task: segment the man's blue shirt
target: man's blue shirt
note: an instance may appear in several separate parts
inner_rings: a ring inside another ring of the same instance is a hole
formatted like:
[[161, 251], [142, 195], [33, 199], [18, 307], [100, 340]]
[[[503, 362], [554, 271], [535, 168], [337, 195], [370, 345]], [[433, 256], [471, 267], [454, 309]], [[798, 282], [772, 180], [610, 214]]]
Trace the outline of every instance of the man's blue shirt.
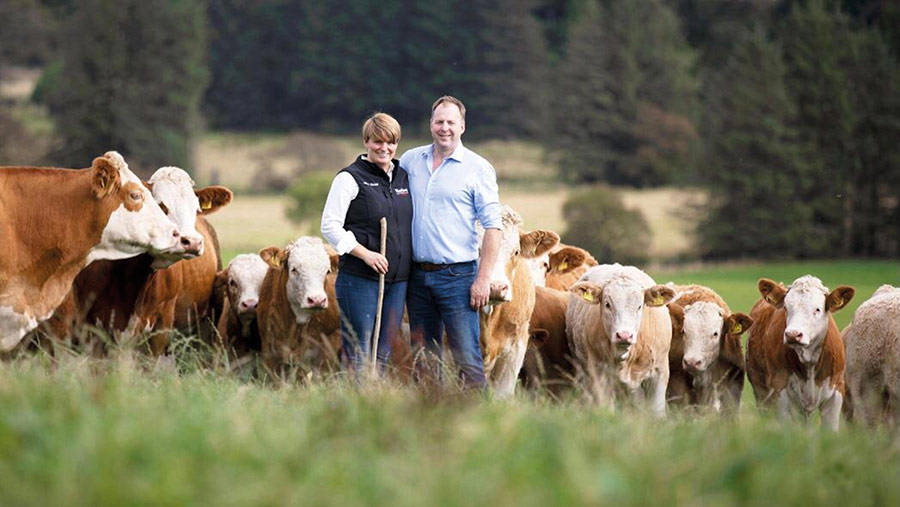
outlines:
[[495, 170], [487, 160], [466, 148], [460, 143], [451, 155], [447, 157], [437, 169], [431, 170], [433, 158], [433, 144], [407, 150], [400, 159], [400, 165], [408, 172], [410, 191], [413, 202], [412, 245], [414, 261], [440, 264], [472, 261], [478, 259], [478, 240], [476, 228], [476, 219], [485, 228], [502, 229], [498, 188]]

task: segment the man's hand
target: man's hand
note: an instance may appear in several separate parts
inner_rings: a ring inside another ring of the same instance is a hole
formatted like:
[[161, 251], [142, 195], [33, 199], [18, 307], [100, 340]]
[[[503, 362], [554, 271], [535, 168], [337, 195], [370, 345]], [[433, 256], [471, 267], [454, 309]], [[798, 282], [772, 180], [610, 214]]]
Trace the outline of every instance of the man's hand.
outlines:
[[470, 307], [475, 310], [477, 310], [487, 305], [488, 303], [490, 292], [490, 277], [479, 277], [476, 278], [471, 287], [470, 294]]

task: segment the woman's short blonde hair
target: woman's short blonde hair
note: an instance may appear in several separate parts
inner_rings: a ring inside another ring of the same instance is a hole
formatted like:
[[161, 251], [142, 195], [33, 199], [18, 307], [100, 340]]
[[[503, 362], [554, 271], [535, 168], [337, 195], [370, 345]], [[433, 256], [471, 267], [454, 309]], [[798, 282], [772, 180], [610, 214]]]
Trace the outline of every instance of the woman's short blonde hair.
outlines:
[[369, 140], [386, 141], [392, 143], [398, 143], [401, 137], [401, 128], [399, 122], [389, 114], [378, 112], [369, 117], [364, 123], [362, 129], [362, 134], [364, 142], [369, 142]]

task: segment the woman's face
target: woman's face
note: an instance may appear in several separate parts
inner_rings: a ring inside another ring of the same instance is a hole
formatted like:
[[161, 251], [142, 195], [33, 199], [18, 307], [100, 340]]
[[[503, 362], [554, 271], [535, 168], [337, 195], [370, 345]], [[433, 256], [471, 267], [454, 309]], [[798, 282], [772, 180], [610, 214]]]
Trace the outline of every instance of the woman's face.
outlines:
[[394, 157], [398, 144], [399, 143], [373, 139], [371, 138], [363, 144], [367, 151], [367, 159], [371, 162], [377, 165], [386, 171], [390, 168], [391, 161]]

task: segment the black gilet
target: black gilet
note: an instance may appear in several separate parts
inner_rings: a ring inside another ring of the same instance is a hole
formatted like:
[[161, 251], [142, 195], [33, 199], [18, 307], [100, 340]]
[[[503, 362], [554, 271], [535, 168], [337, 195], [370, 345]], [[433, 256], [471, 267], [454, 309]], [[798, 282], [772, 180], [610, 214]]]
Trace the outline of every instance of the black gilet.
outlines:
[[[404, 281], [409, 277], [412, 255], [411, 238], [412, 202], [409, 193], [408, 175], [399, 165], [398, 161], [394, 160], [393, 177], [391, 181], [383, 169], [364, 159], [361, 154], [354, 163], [340, 171], [349, 173], [355, 180], [359, 188], [358, 196], [351, 201], [345, 217], [344, 228], [352, 232], [361, 245], [375, 252], [380, 252], [380, 217], [387, 217], [386, 255], [389, 265], [389, 269], [385, 276], [385, 282]], [[340, 257], [339, 270], [358, 276], [378, 280], [378, 274], [360, 259], [348, 253]]]

